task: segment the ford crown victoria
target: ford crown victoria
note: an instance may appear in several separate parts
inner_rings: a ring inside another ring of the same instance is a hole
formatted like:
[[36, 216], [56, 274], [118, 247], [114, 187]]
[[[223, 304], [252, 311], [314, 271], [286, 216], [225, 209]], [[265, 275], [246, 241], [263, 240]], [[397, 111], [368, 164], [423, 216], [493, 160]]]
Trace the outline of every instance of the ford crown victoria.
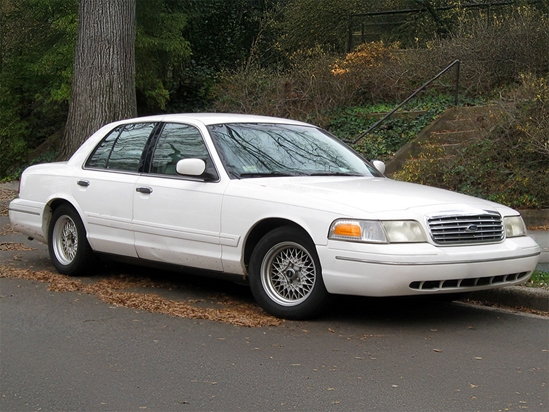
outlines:
[[143, 262], [158, 262], [180, 268], [200, 268], [246, 279], [258, 304], [274, 316], [297, 319], [313, 317], [323, 311], [331, 294], [374, 296], [422, 295], [473, 291], [523, 283], [530, 277], [539, 258], [540, 247], [528, 236], [520, 214], [506, 206], [444, 190], [391, 180], [383, 175], [384, 163], [367, 161], [329, 133], [313, 125], [286, 119], [236, 114], [178, 114], [131, 119], [108, 124], [91, 136], [68, 161], [27, 167], [22, 176], [19, 195], [8, 207], [13, 228], [48, 245], [51, 259], [59, 273], [74, 276], [87, 272], [98, 255], [117, 255]]

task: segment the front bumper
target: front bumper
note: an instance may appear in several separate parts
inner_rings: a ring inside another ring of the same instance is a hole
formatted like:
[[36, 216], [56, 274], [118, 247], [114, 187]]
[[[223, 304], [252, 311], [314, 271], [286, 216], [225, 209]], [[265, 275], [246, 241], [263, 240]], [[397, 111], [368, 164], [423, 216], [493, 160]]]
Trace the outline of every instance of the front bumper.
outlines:
[[517, 237], [495, 244], [464, 246], [440, 247], [427, 243], [378, 245], [331, 241], [325, 246], [317, 246], [325, 285], [329, 293], [368, 296], [397, 296], [461, 292], [488, 289], [523, 283], [529, 279], [537, 264], [541, 249], [530, 237]]

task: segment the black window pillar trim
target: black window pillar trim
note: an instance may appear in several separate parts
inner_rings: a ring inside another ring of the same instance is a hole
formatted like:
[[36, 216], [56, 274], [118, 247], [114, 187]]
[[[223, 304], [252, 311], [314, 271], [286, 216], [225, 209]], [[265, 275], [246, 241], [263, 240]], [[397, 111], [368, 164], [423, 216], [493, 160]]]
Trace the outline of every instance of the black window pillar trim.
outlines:
[[165, 124], [164, 122], [157, 122], [151, 133], [143, 151], [138, 171], [140, 173], [149, 173], [153, 155], [156, 144], [160, 135]]

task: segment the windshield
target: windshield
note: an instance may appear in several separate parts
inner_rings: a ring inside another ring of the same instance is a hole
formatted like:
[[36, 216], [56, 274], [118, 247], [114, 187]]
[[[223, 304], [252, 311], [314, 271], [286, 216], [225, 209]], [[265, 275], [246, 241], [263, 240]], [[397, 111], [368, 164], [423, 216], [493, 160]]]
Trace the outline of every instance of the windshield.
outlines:
[[243, 178], [273, 176], [335, 175], [354, 176], [382, 176], [377, 170], [354, 152], [325, 131], [312, 126], [276, 124], [245, 124], [239, 123], [208, 126], [212, 138], [227, 171], [232, 178]]

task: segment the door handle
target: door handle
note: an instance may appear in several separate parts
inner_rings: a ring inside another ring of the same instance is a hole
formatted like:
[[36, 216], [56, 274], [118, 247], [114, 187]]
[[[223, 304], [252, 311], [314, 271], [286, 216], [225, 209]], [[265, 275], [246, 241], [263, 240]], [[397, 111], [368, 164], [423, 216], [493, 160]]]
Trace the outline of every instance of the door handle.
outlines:
[[152, 188], [148, 187], [138, 187], [137, 186], [136, 191], [140, 193], [149, 194], [153, 192]]
[[81, 180], [77, 181], [78, 186], [87, 187], [90, 185], [90, 182], [86, 180]]

